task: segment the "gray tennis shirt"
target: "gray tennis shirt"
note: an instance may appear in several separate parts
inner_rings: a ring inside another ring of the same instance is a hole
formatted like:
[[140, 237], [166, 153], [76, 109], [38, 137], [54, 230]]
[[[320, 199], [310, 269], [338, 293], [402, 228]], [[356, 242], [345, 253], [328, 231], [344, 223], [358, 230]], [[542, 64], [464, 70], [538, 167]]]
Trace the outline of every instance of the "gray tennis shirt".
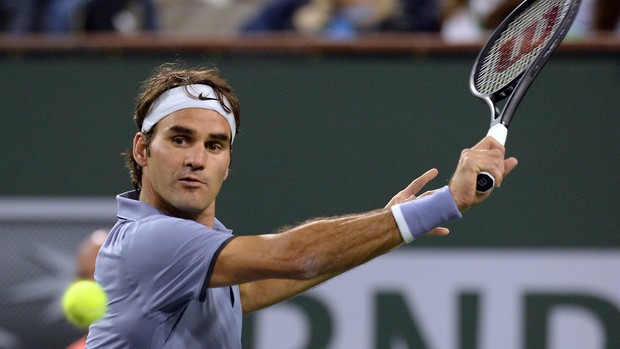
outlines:
[[217, 219], [212, 229], [194, 221], [168, 216], [149, 205], [138, 200], [138, 192], [132, 191], [117, 196], [118, 220], [101, 249], [97, 258], [95, 278], [102, 285], [108, 296], [108, 309], [104, 317], [90, 327], [87, 343], [88, 349], [99, 348], [223, 348], [230, 349], [241, 348], [242, 313], [238, 286], [215, 288], [207, 287], [214, 264], [220, 251], [234, 236]]

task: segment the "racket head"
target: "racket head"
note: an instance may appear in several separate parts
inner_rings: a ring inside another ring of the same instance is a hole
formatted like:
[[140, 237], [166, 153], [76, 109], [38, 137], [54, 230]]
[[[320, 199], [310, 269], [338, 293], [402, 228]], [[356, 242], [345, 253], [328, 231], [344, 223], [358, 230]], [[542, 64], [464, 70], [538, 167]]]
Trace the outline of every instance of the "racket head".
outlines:
[[[525, 0], [511, 12], [509, 16], [498, 26], [480, 52], [474, 64], [470, 77], [470, 89], [475, 96], [482, 99], [488, 103], [492, 111], [492, 124], [500, 122], [506, 126], [509, 125], [516, 106], [534, 78], [563, 39], [575, 18], [581, 0]], [[505, 109], [500, 115], [495, 103], [509, 96], [510, 100]]]

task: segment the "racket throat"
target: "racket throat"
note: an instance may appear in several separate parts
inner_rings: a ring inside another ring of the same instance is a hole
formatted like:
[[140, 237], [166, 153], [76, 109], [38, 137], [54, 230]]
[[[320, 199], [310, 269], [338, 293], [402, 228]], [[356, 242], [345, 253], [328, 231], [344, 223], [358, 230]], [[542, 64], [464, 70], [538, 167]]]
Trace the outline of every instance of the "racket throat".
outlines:
[[499, 100], [494, 100], [491, 98], [484, 98], [484, 100], [487, 104], [489, 107], [491, 115], [491, 126], [492, 126], [500, 121], [502, 115], [498, 101]]

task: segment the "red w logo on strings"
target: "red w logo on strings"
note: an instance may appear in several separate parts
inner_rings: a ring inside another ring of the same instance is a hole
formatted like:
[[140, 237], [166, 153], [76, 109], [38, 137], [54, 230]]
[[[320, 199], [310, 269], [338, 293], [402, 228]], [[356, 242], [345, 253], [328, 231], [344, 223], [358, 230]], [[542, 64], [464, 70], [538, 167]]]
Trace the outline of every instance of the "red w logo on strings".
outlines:
[[[551, 34], [560, 14], [560, 6], [554, 6], [542, 16], [541, 20], [535, 21], [525, 27], [519, 34], [504, 40], [499, 48], [499, 59], [495, 70], [499, 73], [503, 72], [524, 56], [528, 54], [545, 42], [545, 39]], [[544, 25], [544, 30], [540, 35], [536, 36], [540, 24]]]

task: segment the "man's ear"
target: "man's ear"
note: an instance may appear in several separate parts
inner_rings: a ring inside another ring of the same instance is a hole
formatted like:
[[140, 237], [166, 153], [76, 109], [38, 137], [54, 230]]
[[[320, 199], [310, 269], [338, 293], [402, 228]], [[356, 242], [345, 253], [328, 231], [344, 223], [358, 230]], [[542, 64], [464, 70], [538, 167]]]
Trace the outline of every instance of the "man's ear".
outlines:
[[133, 143], [133, 155], [134, 159], [138, 165], [142, 167], [146, 166], [147, 162], [147, 141], [146, 136], [143, 132], [139, 132], [134, 136]]
[[230, 157], [229, 164], [226, 170], [226, 174], [225, 175], [224, 180], [226, 180], [229, 174], [229, 171], [232, 164], [232, 159], [233, 151], [232, 153], [232, 148], [231, 146], [230, 153]]

